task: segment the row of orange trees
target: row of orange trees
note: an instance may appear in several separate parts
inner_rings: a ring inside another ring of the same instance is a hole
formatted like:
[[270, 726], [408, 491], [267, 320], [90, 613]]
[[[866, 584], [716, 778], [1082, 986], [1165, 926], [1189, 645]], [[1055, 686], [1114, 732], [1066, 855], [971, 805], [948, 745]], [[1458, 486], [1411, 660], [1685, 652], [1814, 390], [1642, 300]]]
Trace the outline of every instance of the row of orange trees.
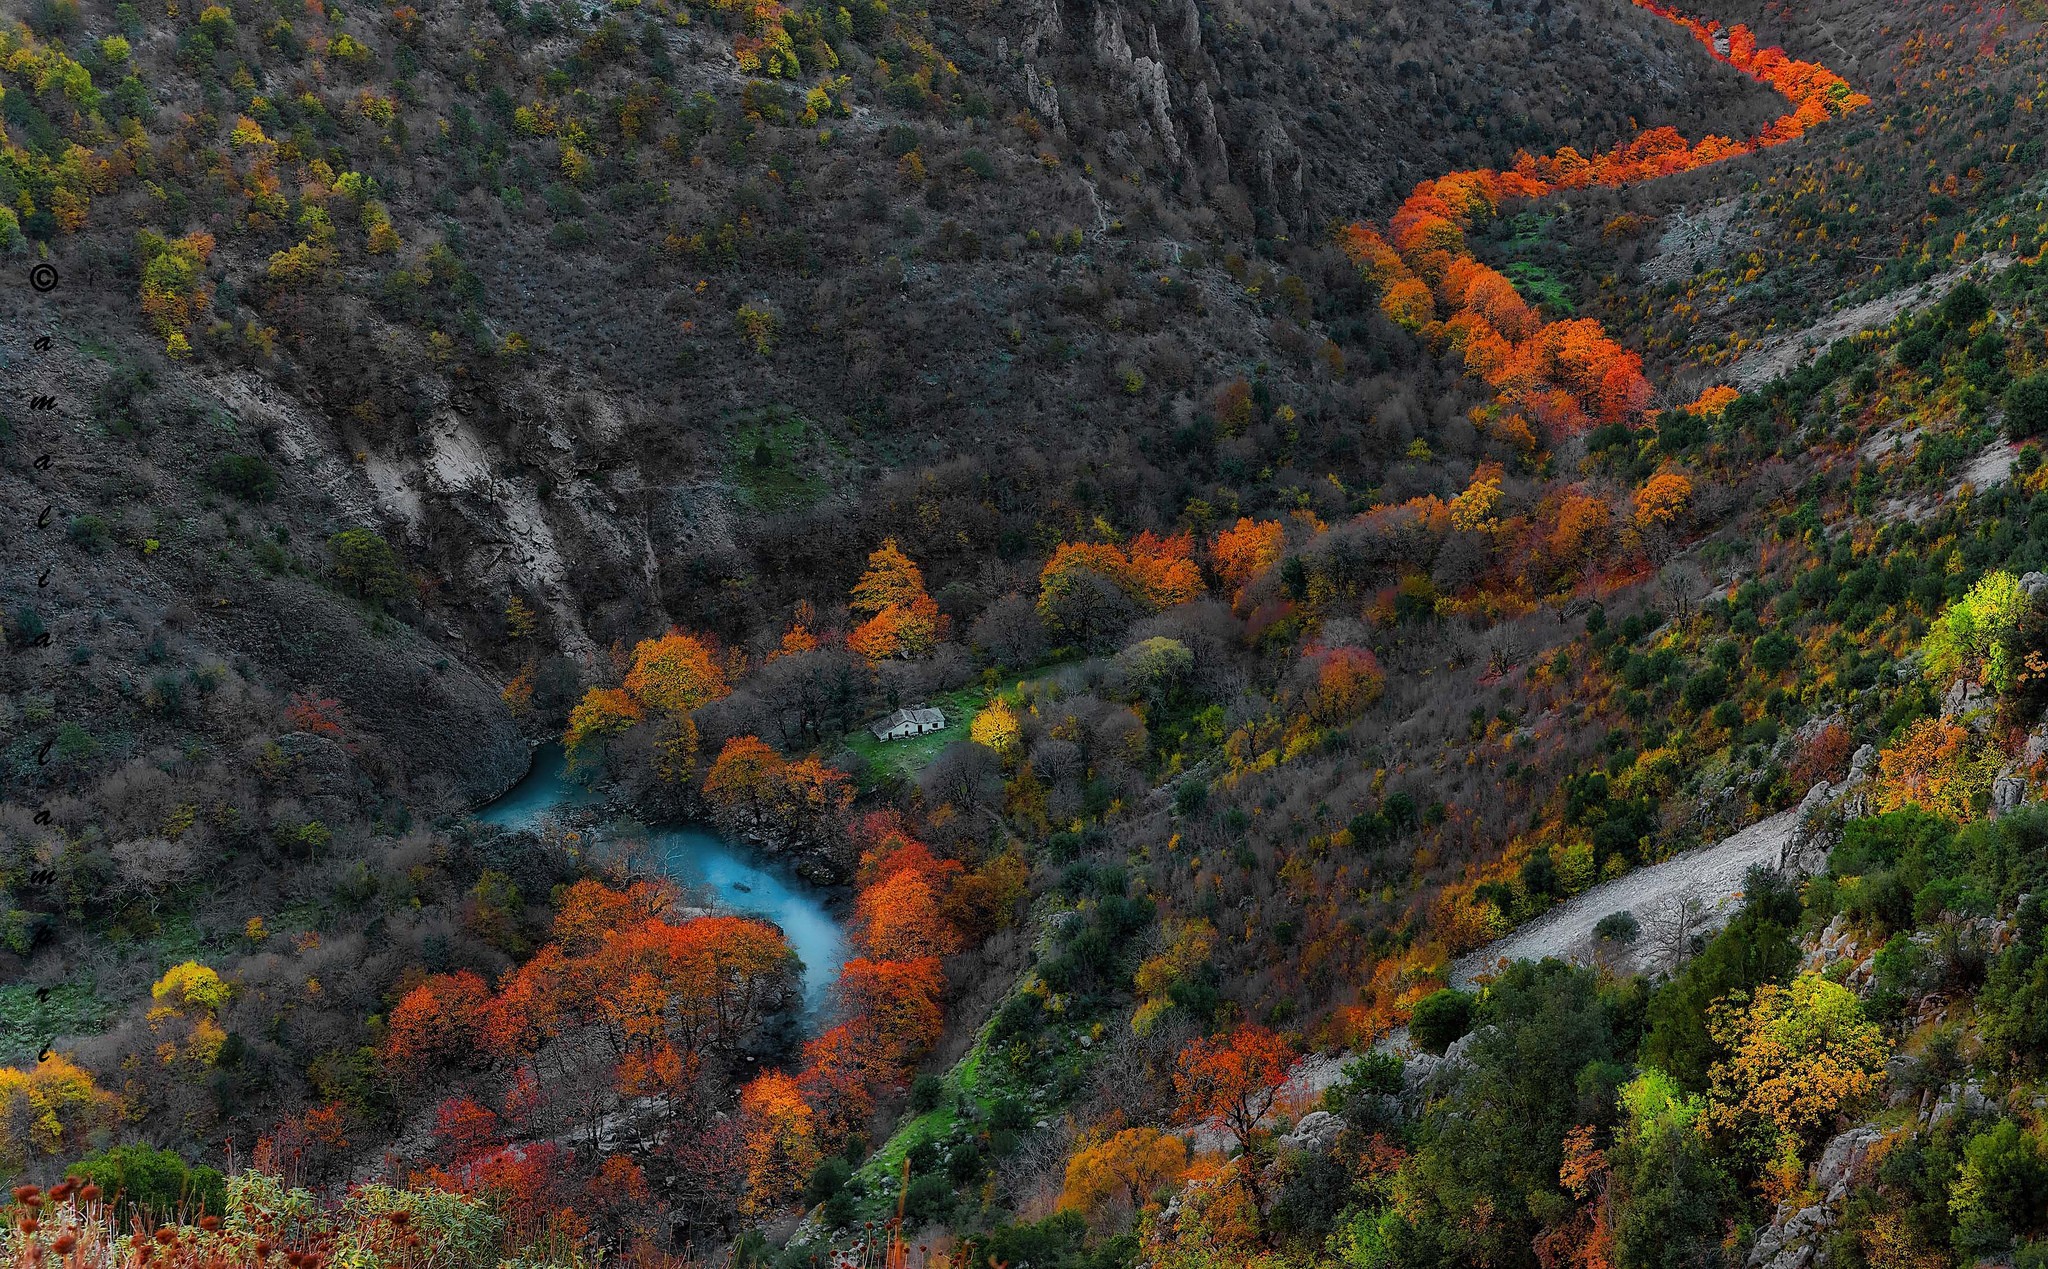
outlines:
[[1457, 172], [1419, 183], [1381, 231], [1356, 223], [1339, 233], [1340, 247], [1382, 289], [1381, 307], [1394, 321], [1461, 352], [1468, 372], [1491, 385], [1519, 433], [1532, 421], [1554, 438], [1639, 416], [1653, 397], [1638, 354], [1622, 347], [1593, 319], [1546, 321], [1522, 298], [1508, 278], [1474, 258], [1465, 236], [1473, 225], [1496, 214], [1502, 202], [1594, 186], [1616, 186], [1684, 172], [1797, 139], [1814, 126], [1867, 105], [1869, 100], [1824, 66], [1791, 58], [1780, 48], [1759, 49], [1749, 29], [1686, 18], [1648, 0], [1635, 0], [1642, 7], [1686, 28], [1718, 57], [1783, 94], [1794, 107], [1746, 142], [1712, 134], [1690, 144], [1672, 127], [1652, 129], [1603, 153], [1587, 156], [1568, 146], [1547, 157], [1521, 153], [1508, 171], [1484, 169]]

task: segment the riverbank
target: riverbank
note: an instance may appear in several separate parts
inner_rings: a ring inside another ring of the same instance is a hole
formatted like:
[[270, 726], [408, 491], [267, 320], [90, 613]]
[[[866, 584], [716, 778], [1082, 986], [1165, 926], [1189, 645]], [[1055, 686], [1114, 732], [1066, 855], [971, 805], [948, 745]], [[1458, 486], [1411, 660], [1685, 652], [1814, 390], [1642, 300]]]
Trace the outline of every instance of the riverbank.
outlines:
[[846, 929], [853, 893], [846, 886], [824, 886], [803, 878], [795, 868], [752, 845], [723, 837], [711, 826], [687, 822], [641, 826], [633, 809], [571, 778], [560, 745], [537, 746], [527, 773], [502, 795], [470, 814], [476, 822], [515, 831], [538, 831], [550, 818], [620, 838], [635, 830], [645, 833], [647, 853], [658, 862], [658, 872], [682, 885], [693, 900], [702, 899], [707, 907], [768, 920], [780, 929], [803, 963], [803, 993], [807, 1030], [819, 1030], [829, 1011], [831, 989], [850, 954]]

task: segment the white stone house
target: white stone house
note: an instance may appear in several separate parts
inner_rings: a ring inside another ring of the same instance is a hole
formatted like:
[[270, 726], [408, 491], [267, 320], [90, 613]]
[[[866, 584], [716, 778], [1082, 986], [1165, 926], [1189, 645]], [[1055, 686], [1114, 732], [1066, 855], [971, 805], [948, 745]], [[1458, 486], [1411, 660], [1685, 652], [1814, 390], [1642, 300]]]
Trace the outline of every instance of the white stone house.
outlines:
[[869, 729], [878, 741], [886, 741], [938, 731], [946, 727], [944, 715], [936, 708], [899, 709], [870, 725]]

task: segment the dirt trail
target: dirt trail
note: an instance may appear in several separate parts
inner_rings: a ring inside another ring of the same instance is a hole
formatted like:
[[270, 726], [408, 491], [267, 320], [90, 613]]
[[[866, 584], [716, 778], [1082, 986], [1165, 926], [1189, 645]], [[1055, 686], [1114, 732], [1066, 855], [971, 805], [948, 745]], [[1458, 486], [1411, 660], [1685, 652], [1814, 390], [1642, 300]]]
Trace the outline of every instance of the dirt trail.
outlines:
[[1671, 941], [1683, 942], [1688, 934], [1718, 927], [1730, 915], [1748, 869], [1756, 865], [1775, 868], [1797, 821], [1796, 809], [1761, 820], [1711, 846], [1699, 848], [1594, 887], [1490, 945], [1453, 963], [1452, 984], [1463, 988], [1504, 961], [1553, 957], [1591, 964], [1595, 958], [1594, 926], [1605, 916], [1624, 909], [1636, 916], [1641, 932], [1632, 944], [1610, 944], [1597, 959], [1621, 972], [1655, 970], [1671, 963]]

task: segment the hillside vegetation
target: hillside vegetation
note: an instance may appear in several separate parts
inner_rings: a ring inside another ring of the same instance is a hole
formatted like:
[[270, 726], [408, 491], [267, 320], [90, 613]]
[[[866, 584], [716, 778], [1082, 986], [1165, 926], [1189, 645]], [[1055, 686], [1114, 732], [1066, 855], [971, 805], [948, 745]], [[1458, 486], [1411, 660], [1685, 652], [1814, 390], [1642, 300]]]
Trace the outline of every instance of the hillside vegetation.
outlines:
[[[2032, 805], [2048, 752], [2048, 370], [2043, 12], [1915, 3], [1694, 12], [1608, 0], [1407, 8], [1245, 3], [382, 3], [35, 0], [0, 31], [0, 623], [0, 1163], [16, 1184], [3, 1244], [19, 1264], [1129, 1266], [1913, 1266], [2048, 1263], [2039, 986], [2048, 823]], [[1559, 959], [1457, 977], [1458, 961], [1599, 885], [1789, 811], [1797, 828], [1729, 905], [1612, 913]], [[708, 825], [827, 898], [850, 943], [827, 1013], [808, 1018], [787, 932], [670, 880], [648, 825]], [[519, 830], [470, 818], [555, 741], [592, 798]], [[929, 704], [945, 731], [881, 743], [869, 722]]]

